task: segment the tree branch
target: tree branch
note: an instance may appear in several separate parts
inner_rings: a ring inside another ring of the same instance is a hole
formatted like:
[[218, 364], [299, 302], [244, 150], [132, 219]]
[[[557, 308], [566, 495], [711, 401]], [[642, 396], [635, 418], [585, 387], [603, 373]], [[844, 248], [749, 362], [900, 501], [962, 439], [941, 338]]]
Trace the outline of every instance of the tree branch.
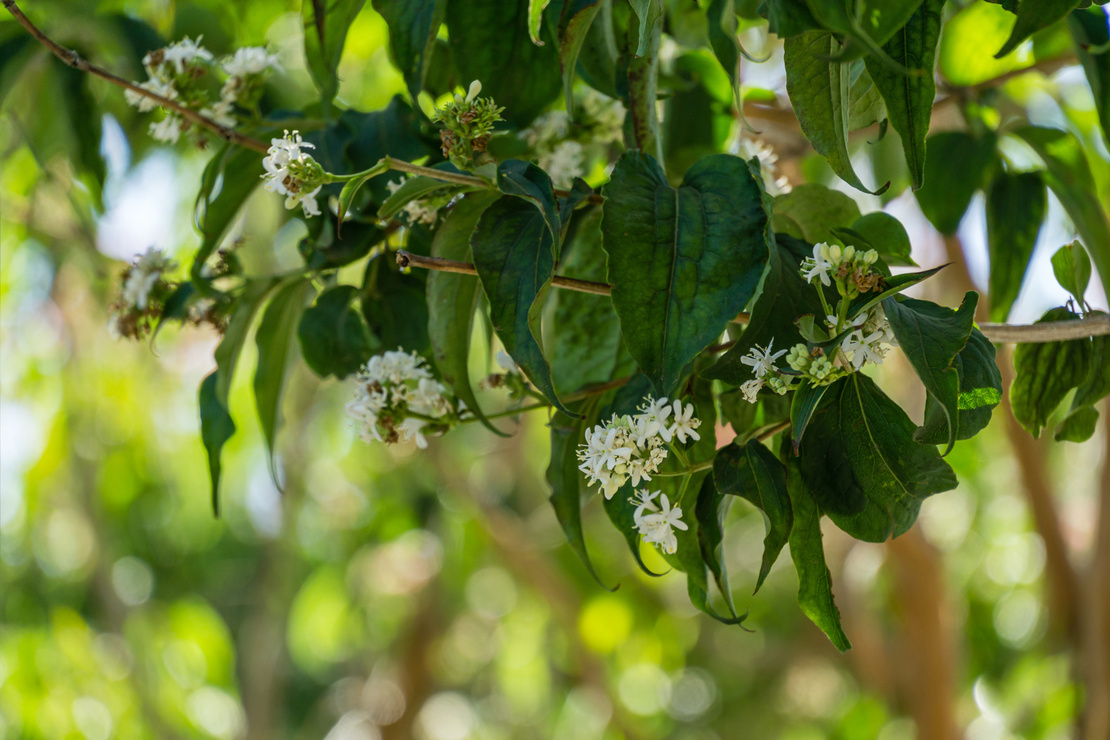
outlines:
[[15, 0], [2, 0], [4, 6], [18, 22], [38, 41], [59, 59], [70, 67], [103, 79], [112, 84], [153, 100], [163, 107], [177, 113], [187, 120], [209, 130], [224, 140], [237, 145], [260, 152], [266, 152], [269, 146], [261, 141], [239, 133], [212, 120], [175, 101], [152, 92], [141, 87], [85, 60], [76, 51], [65, 48], [47, 36], [26, 17], [16, 4]]
[[[1003, 343], [1038, 343], [1071, 340], [1106, 335], [1110, 335], [1110, 315], [1100, 314], [1079, 319], [1040, 324], [1020, 325], [986, 323], [979, 325], [980, 331], [992, 341]], [[474, 264], [419, 255], [403, 250], [398, 250], [396, 259], [399, 266], [403, 268], [415, 267], [432, 270], [472, 275], [477, 275]], [[611, 286], [605, 283], [555, 276], [552, 280], [553, 287], [598, 295], [611, 295]], [[726, 350], [735, 343], [722, 343], [713, 347], [718, 351]], [[735, 320], [745, 324], [749, 317], [747, 313], [741, 313]]]

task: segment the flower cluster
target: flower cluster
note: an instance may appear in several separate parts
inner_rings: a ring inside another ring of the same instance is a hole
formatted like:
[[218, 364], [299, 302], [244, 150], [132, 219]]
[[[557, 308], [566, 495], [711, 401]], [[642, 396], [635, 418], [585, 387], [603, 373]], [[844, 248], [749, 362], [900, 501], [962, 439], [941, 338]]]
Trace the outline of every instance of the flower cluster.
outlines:
[[442, 153], [459, 169], [470, 169], [474, 155], [484, 153], [491, 137], [494, 123], [503, 120], [499, 114], [505, 109], [496, 105], [492, 98], [479, 98], [482, 86], [476, 79], [470, 86], [466, 97], [456, 93], [453, 100], [435, 111], [432, 120], [443, 125], [441, 132]]
[[[429, 197], [410, 200], [403, 206], [402, 211], [405, 215], [410, 225], [424, 224], [431, 226], [436, 223], [440, 208], [448, 203], [455, 196], [450, 192], [440, 196], [433, 195]], [[391, 195], [400, 190], [407, 178], [403, 178], [398, 181], [389, 181], [386, 186]]]
[[878, 253], [874, 250], [858, 250], [853, 246], [841, 247], [837, 245], [831, 246], [826, 243], [819, 243], [814, 246], [812, 256], [804, 259], [800, 267], [801, 276], [808, 282], [814, 284], [819, 281], [825, 286], [832, 286], [834, 282], [840, 295], [850, 300], [862, 293], [881, 290], [883, 286], [883, 275], [872, 268], [878, 260]]
[[534, 153], [538, 164], [551, 178], [556, 187], [569, 188], [575, 178], [584, 176], [589, 155], [588, 147], [603, 146], [620, 139], [624, 116], [624, 109], [621, 103], [592, 90], [578, 102], [574, 125], [565, 111], [550, 111], [535, 119], [532, 125], [518, 134]]
[[311, 155], [302, 150], [316, 148], [312, 144], [305, 142], [297, 131], [285, 131], [283, 139], [274, 138], [263, 162], [266, 172], [262, 177], [266, 180], [265, 189], [286, 196], [285, 207], [290, 210], [300, 204], [306, 217], [316, 216], [321, 214], [316, 198], [323, 184], [329, 180], [327, 174]]
[[113, 313], [109, 322], [109, 331], [114, 338], [140, 339], [151, 331], [155, 322], [161, 315], [164, 302], [176, 285], [166, 280], [165, 274], [177, 266], [160, 250], [152, 247], [145, 253], [136, 257], [121, 275], [119, 296], [112, 306]]
[[[194, 40], [187, 38], [147, 54], [142, 61], [149, 78], [138, 87], [181, 104], [225, 127], [234, 127], [238, 121], [235, 115], [235, 107], [250, 108], [257, 104], [265, 72], [272, 68], [280, 68], [276, 57], [261, 47], [246, 47], [238, 49], [235, 54], [222, 60], [218, 65], [212, 53], [200, 45], [200, 38]], [[150, 135], [158, 141], [176, 142], [190, 124], [176, 111], [167, 111], [161, 120], [150, 125]], [[126, 90], [125, 96], [128, 103], [145, 113], [159, 106], [157, 101], [134, 90]], [[218, 67], [227, 75], [216, 100], [212, 98], [214, 77], [210, 73]]]
[[[643, 488], [636, 492], [635, 497], [629, 499], [630, 503], [637, 507], [634, 513], [634, 523], [644, 542], [659, 546], [662, 551], [668, 554], [674, 554], [677, 549], [677, 538], [673, 530], [676, 528], [685, 531], [689, 527], [681, 521], [682, 509], [677, 506], [672, 508], [667, 496], [659, 491], [653, 491]], [[656, 503], [658, 497], [660, 502]]]
[[441, 434], [457, 422], [461, 406], [450, 397], [448, 389], [434, 378], [421, 357], [415, 352], [409, 353], [400, 349], [372, 357], [358, 375], [354, 399], [346, 405], [346, 413], [358, 423], [358, 434], [365, 442], [378, 441], [390, 444], [414, 439], [419, 449], [427, 448], [427, 434]]
[[587, 477], [589, 486], [599, 482], [603, 494], [609, 500], [629, 479], [635, 487], [643, 480], [650, 481], [668, 455], [667, 445], [676, 439], [683, 444], [689, 439], [700, 440], [697, 430], [701, 422], [693, 416], [695, 407], [675, 399], [671, 405], [666, 398], [653, 399], [649, 398], [636, 415], [613, 415], [611, 419], [586, 431], [584, 444], [579, 445], [577, 455], [580, 462], [579, 468]]
[[787, 177], [780, 173], [778, 166], [778, 155], [770, 145], [762, 139], [746, 135], [742, 135], [738, 143], [739, 154], [746, 160], [754, 158], [758, 159], [761, 169], [762, 178], [766, 192], [772, 196], [791, 193], [792, 187]]

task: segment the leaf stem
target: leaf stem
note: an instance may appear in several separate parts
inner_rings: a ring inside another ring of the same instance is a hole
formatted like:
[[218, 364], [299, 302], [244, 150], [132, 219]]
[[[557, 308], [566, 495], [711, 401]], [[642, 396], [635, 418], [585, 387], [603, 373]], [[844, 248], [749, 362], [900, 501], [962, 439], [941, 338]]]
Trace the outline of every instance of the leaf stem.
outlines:
[[[517, 408], [513, 409], [508, 409], [490, 414], [485, 415], [485, 419], [493, 419], [506, 417], [524, 413], [535, 410], [550, 408], [551, 404], [547, 402], [543, 402]], [[475, 415], [461, 420], [460, 424], [476, 422], [480, 420]]]
[[658, 472], [653, 475], [657, 477], [677, 477], [685, 475], [691, 475], [698, 472], [711, 469], [713, 465], [713, 461], [709, 460], [694, 464], [682, 470], [669, 472]]

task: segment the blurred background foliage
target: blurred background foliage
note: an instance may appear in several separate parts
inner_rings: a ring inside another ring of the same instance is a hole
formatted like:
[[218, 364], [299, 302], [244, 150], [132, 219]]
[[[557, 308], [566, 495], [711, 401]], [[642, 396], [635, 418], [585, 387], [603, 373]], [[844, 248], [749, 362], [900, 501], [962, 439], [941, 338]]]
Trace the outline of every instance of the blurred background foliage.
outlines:
[[[272, 482], [242, 373], [231, 401], [241, 431], [227, 444], [222, 516], [212, 516], [195, 403], [197, 386], [213, 365], [214, 331], [167, 328], [151, 347], [112, 341], [104, 327], [120, 263], [153, 244], [185, 258], [196, 245], [191, 201], [207, 152], [157, 147], [145, 134], [147, 120], [125, 104], [118, 90], [64, 68], [7, 18], [0, 19], [0, 149], [3, 159], [0, 232], [0, 738], [326, 738], [330, 740], [512, 738], [816, 738], [902, 740], [948, 736], [936, 717], [951, 714], [970, 740], [1073, 738], [1082, 694], [1072, 642], [1080, 574], [1093, 554], [1099, 493], [1108, 489], [1106, 421], [1085, 446], [1035, 442], [1000, 412], [989, 430], [952, 453], [961, 487], [926, 501], [918, 526], [887, 546], [855, 542], [831, 527], [824, 533], [838, 599], [855, 650], [842, 657], [795, 607], [796, 577], [781, 558], [757, 600], [746, 597], [759, 568], [764, 524], [758, 511], [738, 503], [727, 524], [727, 562], [751, 631], [715, 623], [690, 607], [681, 575], [646, 578], [596, 506], [584, 509], [592, 556], [606, 590], [593, 581], [570, 551], [546, 499], [547, 428], [542, 414], [531, 414], [508, 440], [465, 426], [421, 451], [359, 443], [342, 413], [350, 388], [297, 367], [289, 385], [281, 453], [283, 491]], [[298, 108], [315, 94], [303, 60], [300, 6], [295, 1], [41, 0], [25, 8], [55, 39], [128, 78], [140, 79], [143, 51], [161, 41], [199, 35], [214, 53], [263, 42], [279, 54], [285, 72], [266, 91], [271, 108]], [[882, 200], [851, 192], [867, 209], [885, 205], [909, 226], [918, 265], [966, 257], [930, 295], [952, 304], [971, 280], [985, 282], [984, 210], [977, 199], [954, 245], [933, 232], [905, 191], [906, 177], [898, 148], [882, 142], [864, 153], [881, 180], [903, 178]], [[1074, 60], [1051, 73], [1014, 77], [994, 97], [998, 117], [1019, 106], [1030, 120], [1079, 130], [1101, 187], [1110, 181], [1110, 165], [1087, 84]], [[388, 60], [386, 25], [368, 4], [352, 25], [340, 70], [339, 102], [364, 111], [382, 108], [406, 86]], [[287, 221], [279, 199], [258, 190], [237, 225], [241, 258], [257, 273], [296, 268], [301, 222]], [[941, 42], [940, 70], [954, 84], [971, 86], [1012, 70], [989, 56], [998, 44], [982, 40], [1001, 8], [974, 1]], [[898, 402], [919, 412], [923, 401], [907, 367], [892, 361], [881, 369]], [[1011, 318], [1029, 321], [1064, 297], [1036, 283], [1024, 293]], [[1053, 199], [1032, 270], [1067, 239], [1062, 211]], [[781, 48], [770, 63], [752, 68], [756, 96], [782, 95]], [[812, 181], [830, 181], [824, 161], [810, 155], [789, 164]], [[669, 3], [671, 28], [681, 30], [682, 0]], [[649, 568], [665, 569], [652, 548], [644, 549]]]

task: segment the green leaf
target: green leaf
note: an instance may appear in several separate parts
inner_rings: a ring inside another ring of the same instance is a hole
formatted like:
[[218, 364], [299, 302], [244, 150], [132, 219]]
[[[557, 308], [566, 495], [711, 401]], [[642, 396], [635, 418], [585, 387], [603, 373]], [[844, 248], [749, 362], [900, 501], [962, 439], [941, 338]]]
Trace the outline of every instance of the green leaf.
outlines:
[[635, 56], [642, 57], [649, 52], [650, 39], [659, 32], [662, 26], [664, 6], [662, 0], [628, 0], [638, 20], [637, 33], [638, 44], [635, 52]]
[[200, 386], [198, 396], [201, 430], [201, 437], [207, 453], [211, 486], [211, 496], [214, 515], [219, 516], [219, 483], [221, 475], [221, 456], [223, 446], [237, 430], [227, 409], [226, 402], [220, 400], [216, 391], [219, 369], [205, 377]]
[[497, 185], [504, 194], [520, 197], [528, 201], [539, 210], [550, 232], [553, 255], [557, 260], [561, 240], [562, 226], [559, 210], [552, 183], [548, 175], [536, 165], [520, 160], [511, 159], [503, 162], [497, 168]]
[[528, 29], [529, 0], [448, 0], [446, 17], [448, 36], [454, 62], [463, 81], [480, 80], [483, 85], [483, 96], [489, 96], [506, 109], [502, 115], [512, 124], [524, 127], [557, 97], [562, 87], [555, 44], [539, 46], [532, 43]]
[[907, 266], [916, 266], [911, 257], [912, 246], [906, 229], [898, 219], [882, 211], [877, 211], [862, 216], [851, 224], [850, 229], [864, 238], [868, 247], [876, 250], [886, 263]]
[[[1070, 390], [1085, 383], [1094, 361], [1094, 346], [1088, 338], [1074, 341], [1018, 344], [1013, 355], [1015, 377], [1010, 390], [1010, 403], [1015, 417], [1023, 427], [1035, 437], [1039, 437], [1041, 429]], [[1075, 314], [1063, 307], [1050, 309], [1036, 324], [1079, 318]]]
[[1085, 306], [1084, 297], [1091, 275], [1091, 262], [1081, 243], [1077, 241], [1062, 247], [1054, 253], [1051, 259], [1054, 274], [1058, 283], [1074, 297], [1080, 307]]
[[943, 411], [947, 427], [945, 456], [951, 451], [958, 435], [959, 385], [958, 371], [954, 366], [955, 359], [964, 347], [972, 330], [978, 295], [968, 291], [958, 310], [952, 310], [928, 301], [906, 298], [900, 301], [893, 298], [885, 300], [882, 305], [894, 336], [928, 393]]
[[671, 188], [654, 159], [639, 152], [630, 150], [620, 158], [605, 189], [602, 226], [604, 247], [609, 256], [608, 272], [612, 302], [620, 320], [625, 346], [652, 381], [659, 395], [670, 395], [690, 361], [720, 336], [727, 324], [742, 310], [754, 293], [767, 257], [768, 222], [760, 184], [742, 159], [722, 154], [706, 157], [688, 171], [681, 187]]
[[[626, 61], [627, 67], [624, 87], [626, 107], [625, 138], [626, 147], [638, 149], [653, 156], [660, 162], [664, 162], [658, 112], [658, 79], [659, 51], [662, 35], [662, 21], [651, 23], [646, 36], [641, 34], [636, 43], [635, 26], [630, 23], [629, 34], [631, 46], [634, 42], [638, 47], [638, 53]], [[640, 0], [645, 5], [662, 9], [662, 0]]]
[[730, 79], [736, 109], [742, 113], [743, 109], [743, 99], [741, 91], [740, 57], [748, 56], [741, 45], [738, 34], [739, 25], [734, 0], [712, 0], [707, 11], [708, 31], [708, 39], [713, 52]]
[[[1091, 438], [1099, 414], [1094, 408], [1094, 404], [1110, 394], [1110, 336], [1092, 337], [1092, 358], [1086, 380], [1079, 386], [1073, 399], [1070, 413], [1061, 424], [1055, 436], [1057, 441], [1068, 441], [1081, 442]], [[1088, 315], [1106, 315], [1102, 312], [1092, 312]]]
[[734, 499], [725, 496], [717, 490], [713, 476], [705, 476], [694, 509], [694, 518], [697, 528], [697, 539], [702, 560], [714, 580], [728, 607], [731, 614], [736, 615], [736, 610], [732, 595], [722, 546], [724, 521]]
[[404, 209], [408, 203], [434, 195], [447, 197], [448, 191], [470, 192], [478, 188], [463, 187], [424, 176], [419, 176], [406, 180], [389, 196], [379, 209], [377, 218], [386, 221], [391, 219]]
[[342, 54], [349, 27], [364, 6], [366, 0], [302, 0], [302, 14], [304, 29], [304, 50], [309, 73], [321, 94], [321, 100], [325, 107], [329, 106], [338, 91], [339, 83], [336, 73]]
[[[605, 588], [591, 563], [583, 533], [581, 519], [581, 500], [582, 490], [576, 452], [584, 433], [589, 414], [570, 416], [556, 412], [549, 425], [551, 429], [551, 457], [546, 473], [546, 479], [551, 489], [550, 501], [569, 545], [595, 580]], [[588, 411], [585, 405], [579, 405], [578, 411]]]
[[795, 344], [805, 341], [794, 322], [799, 316], [806, 314], [822, 315], [822, 308], [817, 292], [800, 277], [797, 265], [783, 248], [776, 244], [770, 251], [767, 274], [763, 282], [762, 291], [752, 307], [750, 321], [735, 345], [702, 374], [706, 377], [721, 380], [736, 387], [753, 378], [752, 368], [740, 362], [755, 346], [768, 347], [773, 341], [778, 349], [787, 349]]
[[558, 39], [559, 61], [563, 84], [563, 92], [568, 116], [574, 120], [574, 106], [573, 87], [578, 59], [591, 28], [603, 4], [601, 0], [563, 0], [558, 22]]
[[792, 443], [795, 456], [799, 453], [799, 448], [807, 426], [829, 387], [827, 384], [815, 385], [803, 377], [791, 400], [790, 415]]
[[993, 321], [1000, 322], [1006, 319], [1020, 291], [1047, 209], [1046, 187], [1039, 172], [1012, 173], [999, 172], [992, 181], [986, 194], [986, 214], [988, 245], [990, 264], [989, 292], [991, 305], [990, 316]]
[[529, 0], [528, 15], [528, 25], [529, 35], [533, 43], [539, 46], [543, 46], [544, 42], [540, 37], [540, 30], [544, 15], [544, 11], [551, 0]]
[[[213, 156], [206, 166], [201, 179], [201, 185], [195, 205], [195, 226], [202, 238], [202, 243], [194, 258], [190, 274], [195, 283], [201, 279], [201, 269], [208, 258], [219, 246], [224, 235], [246, 199], [260, 183], [263, 170], [260, 156], [257, 152], [225, 143]], [[217, 182], [221, 183], [216, 195], [212, 195]]]
[[823, 32], [809, 32], [786, 39], [785, 44], [785, 64], [789, 97], [803, 132], [816, 151], [825, 157], [835, 173], [846, 182], [861, 191], [876, 194], [885, 191], [885, 186], [876, 191], [867, 190], [853, 169], [848, 144], [849, 122], [852, 112], [850, 65], [833, 62], [829, 58], [841, 52], [841, 46], [832, 34]]
[[524, 199], [506, 194], [482, 214], [471, 237], [470, 243], [475, 266], [490, 304], [490, 316], [494, 330], [507, 351], [538, 391], [563, 413], [573, 415], [558, 399], [552, 382], [550, 367], [542, 349], [541, 314], [554, 271], [552, 236], [542, 212]]
[[381, 341], [383, 347], [389, 349], [400, 348], [423, 355], [427, 354], [431, 347], [428, 332], [429, 322], [425, 280], [429, 276], [401, 273], [391, 256], [382, 255], [372, 260], [368, 266], [361, 296], [361, 309], [370, 329]]
[[817, 23], [804, 0], [760, 0], [758, 11], [760, 15], [768, 19], [770, 32], [784, 39], [802, 34], [807, 31], [820, 30], [821, 26]]
[[305, 261], [306, 268], [316, 271], [329, 270], [345, 266], [366, 257], [372, 248], [383, 241], [386, 235], [385, 230], [376, 224], [357, 222], [347, 222], [341, 239], [337, 238], [338, 220], [329, 214], [313, 221], [312, 226], [319, 224], [316, 235], [311, 232], [298, 243], [298, 249]]
[[792, 510], [793, 522], [789, 537], [790, 553], [799, 578], [798, 602], [803, 613], [818, 627], [823, 631], [837, 649], [843, 652], [851, 649], [851, 645], [841, 626], [840, 616], [833, 597], [831, 575], [825, 561], [820, 524], [821, 512], [815, 499], [804, 483], [798, 460], [788, 452], [784, 452], [787, 489]]
[[1076, 53], [1084, 69], [1093, 94], [1105, 141], [1110, 145], [1110, 49], [1110, 18], [1104, 9], [1089, 8], [1084, 10], [1077, 10], [1068, 15], [1068, 27], [1074, 43]]
[[230, 318], [219, 345], [215, 349], [214, 356], [219, 371], [215, 389], [216, 397], [224, 407], [228, 406], [228, 396], [237, 363], [255, 315], [278, 282], [273, 277], [247, 281], [238, 297], [236, 306]]
[[871, 542], [883, 542], [908, 530], [916, 520], [922, 501], [930, 495], [955, 488], [958, 483], [951, 468], [940, 457], [935, 447], [918, 444], [913, 440], [914, 424], [869, 378], [859, 373], [853, 373], [831, 385], [810, 424], [798, 458], [803, 480], [822, 509], [840, 528], [855, 538]]
[[725, 446], [718, 451], [713, 464], [713, 476], [719, 493], [740, 496], [754, 505], [764, 514], [767, 531], [764, 542], [764, 552], [755, 590], [758, 591], [788, 540], [793, 523], [793, 518], [783, 466], [771, 451], [758, 441], [751, 440], [741, 447], [734, 444]]
[[[428, 330], [436, 364], [445, 382], [452, 386], [457, 397], [492, 431], [502, 434], [485, 419], [474, 393], [469, 374], [469, 359], [473, 320], [480, 298], [478, 277], [441, 271], [432, 271], [427, 278]], [[498, 197], [494, 191], [469, 194], [458, 202], [436, 233], [432, 243], [432, 257], [461, 261], [471, 261], [470, 237], [481, 215]]]
[[340, 379], [357, 372], [381, 346], [377, 339], [372, 337], [361, 313], [351, 305], [358, 295], [357, 287], [348, 285], [340, 285], [325, 291], [318, 296], [314, 305], [304, 311], [297, 328], [297, 334], [305, 361], [316, 374], [322, 377], [333, 375]]
[[1064, 18], [1079, 4], [1079, 0], [1022, 0], [1018, 5], [1017, 16], [1013, 29], [1009, 37], [1000, 50], [995, 54], [995, 58], [1000, 58], [1005, 56], [1015, 49], [1020, 43], [1038, 31], [1051, 25]]
[[[334, 125], [334, 146], [331, 137], [324, 137], [319, 142], [317, 152], [337, 160], [329, 170], [338, 174], [371, 169], [387, 156], [411, 162], [427, 156], [439, 157], [439, 149], [421, 134], [421, 116], [402, 98], [398, 95], [383, 109], [366, 113], [350, 110], [344, 111]], [[388, 176], [370, 180], [367, 187], [376, 202], [383, 202], [388, 194]]]
[[933, 72], [937, 44], [940, 36], [942, 0], [926, 0], [916, 10], [907, 22], [883, 47], [883, 51], [898, 64], [910, 70], [920, 70], [922, 74], [908, 75], [893, 69], [873, 55], [866, 56], [864, 61], [876, 87], [882, 95], [891, 124], [900, 136], [907, 165], [911, 173], [913, 190], [920, 189], [924, 180], [924, 166], [926, 154], [925, 138], [929, 129], [936, 89]]
[[729, 79], [713, 57], [700, 51], [685, 54], [674, 60], [673, 69], [674, 91], [664, 103], [662, 130], [666, 169], [676, 175], [684, 173], [701, 158], [726, 150], [735, 124]]
[[339, 218], [337, 230], [341, 231], [343, 221], [351, 212], [354, 201], [362, 187], [371, 180], [383, 174], [389, 170], [387, 162], [383, 160], [368, 170], [345, 182], [339, 196], [337, 210]]
[[1079, 237], [1086, 246], [1104, 284], [1110, 283], [1110, 227], [1099, 192], [1081, 143], [1072, 133], [1061, 130], [1028, 126], [1013, 132], [1033, 148], [1046, 164], [1045, 181], [1056, 195], [1072, 220]]
[[860, 219], [859, 207], [853, 199], [845, 193], [831, 189], [819, 184], [807, 183], [794, 188], [788, 193], [776, 196], [772, 213], [772, 226], [777, 233], [785, 233], [805, 240], [814, 244], [833, 240], [832, 228], [850, 226]]
[[290, 346], [304, 307], [306, 294], [312, 285], [307, 278], [295, 278], [279, 288], [265, 310], [255, 337], [258, 353], [258, 361], [253, 383], [256, 408], [267, 449], [270, 469], [276, 483], [278, 479], [274, 459], [274, 452], [278, 428], [280, 424], [280, 407], [288, 366]]
[[1058, 428], [1054, 437], [1055, 441], [1070, 441], [1080, 443], [1090, 439], [1095, 430], [1100, 413], [1092, 406], [1082, 406], [1071, 411]]
[[913, 273], [904, 273], [885, 278], [882, 283], [882, 291], [876, 295], [869, 293], [862, 294], [853, 301], [848, 313], [848, 319], [854, 318], [860, 314], [869, 310], [891, 296], [896, 295], [934, 275], [948, 265], [942, 265], [938, 267]]
[[415, 101], [423, 88], [438, 31], [443, 19], [446, 7], [446, 0], [372, 0], [373, 7], [384, 19], [389, 29], [390, 49], [393, 60], [404, 76], [410, 96]]
[[946, 235], [955, 234], [975, 192], [982, 187], [993, 170], [996, 160], [996, 136], [990, 132], [978, 138], [966, 132], [942, 132], [928, 137], [923, 185], [916, 192], [918, 203], [925, 215], [937, 230]]
[[[736, 616], [730, 593], [726, 595], [727, 583], [722, 570], [719, 579], [717, 573], [710, 570], [704, 556], [706, 534], [701, 531], [701, 521], [697, 514], [699, 507], [712, 508], [720, 496], [715, 489], [712, 476], [703, 474], [699, 477], [695, 476], [690, 485], [691, 492], [696, 491], [693, 495], [687, 495], [683, 500], [682, 520], [686, 523], [688, 529], [675, 531], [678, 544], [676, 554], [663, 556], [687, 575], [687, 591], [692, 604], [698, 609], [721, 623], [729, 625], [741, 624], [747, 618], [747, 614]], [[722, 616], [709, 604], [709, 583], [708, 572], [712, 572], [718, 584], [724, 583], [722, 594], [731, 613], [731, 617]], [[721, 560], [714, 558], [715, 564], [720, 565]], [[703, 498], [707, 503], [703, 505]]]
[[[612, 0], [600, 0], [598, 14], [586, 33], [578, 58], [577, 72], [586, 84], [609, 97], [617, 99], [623, 98], [627, 83], [625, 61], [620, 59], [621, 53], [618, 49], [612, 9]], [[564, 81], [568, 71], [564, 70]]]
[[[995, 359], [996, 349], [978, 328], [973, 328], [967, 342], [955, 359], [953, 365], [959, 377], [958, 416], [957, 440], [969, 439], [985, 428], [991, 419], [992, 409], [1000, 403], [1002, 398], [1002, 386], [1001, 375]], [[941, 405], [929, 394], [925, 404], [924, 424], [916, 430], [914, 437], [919, 443], [935, 445], [946, 443], [948, 432], [948, 418]]]
[[865, 128], [884, 120], [887, 116], [885, 103], [878, 89], [875, 85], [863, 61], [858, 59], [848, 63], [849, 76], [852, 83], [849, 89], [849, 107], [847, 125], [847, 131], [854, 131]]

